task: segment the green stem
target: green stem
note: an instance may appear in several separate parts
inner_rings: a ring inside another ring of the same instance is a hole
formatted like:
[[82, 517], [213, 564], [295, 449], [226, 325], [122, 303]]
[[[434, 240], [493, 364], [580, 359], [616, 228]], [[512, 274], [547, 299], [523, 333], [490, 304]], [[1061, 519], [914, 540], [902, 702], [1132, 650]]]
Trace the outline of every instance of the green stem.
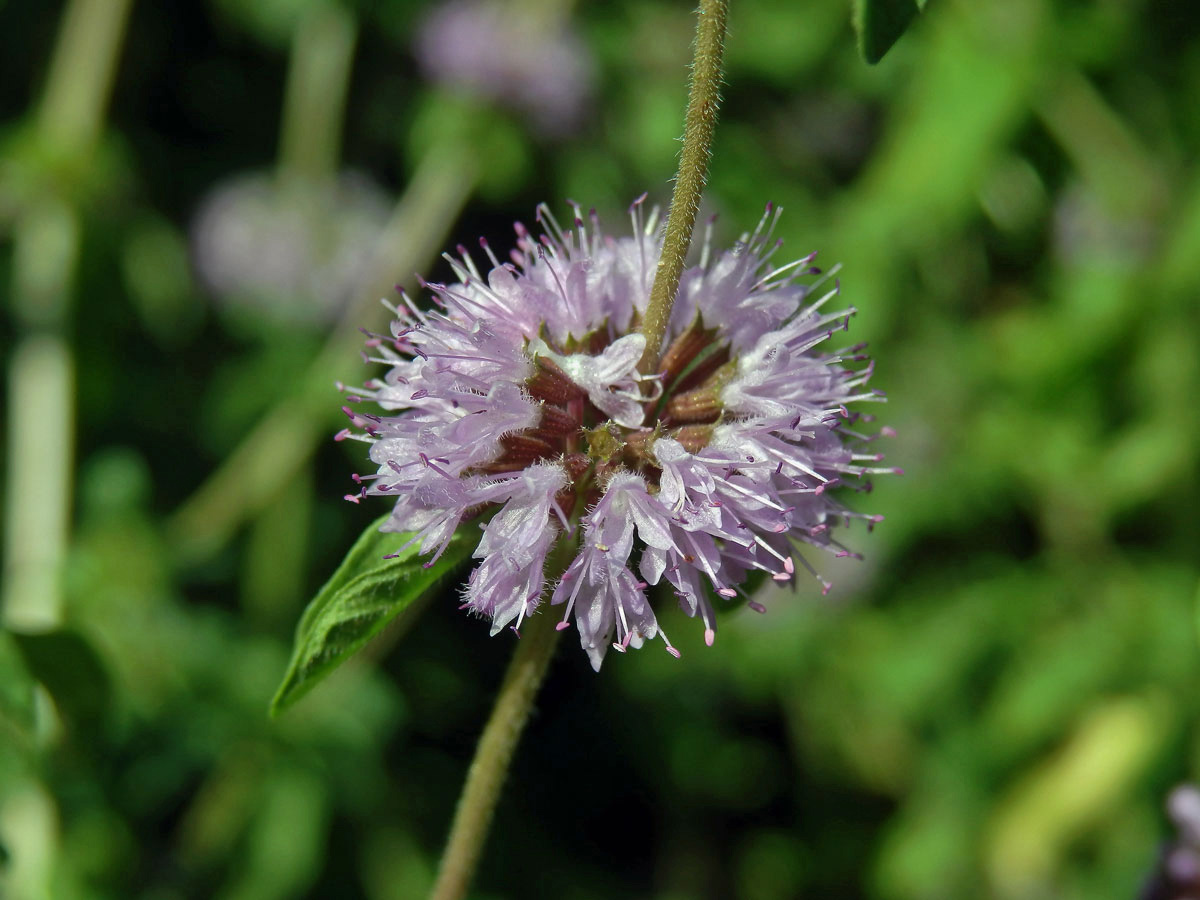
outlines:
[[99, 138], [128, 17], [131, 0], [72, 0], [64, 13], [38, 114], [38, 127], [46, 143], [62, 155], [88, 152]]
[[483, 847], [508, 768], [558, 640], [557, 620], [544, 608], [528, 621], [505, 676], [491, 714], [476, 749], [459, 802], [430, 900], [460, 900], [468, 890]]
[[[0, 581], [3, 620], [6, 627], [33, 630], [53, 627], [62, 617], [62, 575], [67, 551], [74, 467], [75, 372], [71, 348], [63, 333], [69, 319], [74, 275], [81, 245], [81, 222], [68, 178], [65, 184], [47, 182], [24, 210], [14, 227], [11, 304], [18, 335], [6, 372], [10, 450], [7, 461], [4, 518], [4, 566]], [[68, 171], [85, 172], [99, 140], [129, 14], [130, 0], [71, 0], [63, 15], [36, 120], [39, 146]]]
[[700, 0], [695, 48], [680, 163], [665, 231], [664, 241], [641, 330], [648, 339], [639, 369], [647, 374], [655, 371], [689, 247], [707, 174], [720, 99], [719, 94], [728, 5], [727, 0]]
[[41, 631], [59, 624], [63, 613], [62, 587], [69, 533], [74, 435], [74, 365], [70, 349], [58, 333], [48, 332], [24, 337], [15, 348], [8, 366], [8, 426], [9, 442], [3, 576], [3, 620], [5, 627], [25, 631]]
[[294, 35], [284, 101], [280, 143], [279, 168], [282, 174], [317, 181], [334, 174], [340, 154], [341, 132], [357, 30], [354, 17], [339, 5], [316, 4], [301, 18]]

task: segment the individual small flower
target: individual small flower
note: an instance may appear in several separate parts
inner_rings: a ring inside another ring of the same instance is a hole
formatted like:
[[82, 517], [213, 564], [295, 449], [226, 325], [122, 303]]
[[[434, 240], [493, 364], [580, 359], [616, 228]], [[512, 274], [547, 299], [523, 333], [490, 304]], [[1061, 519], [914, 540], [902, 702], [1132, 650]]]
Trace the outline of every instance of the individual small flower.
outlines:
[[428, 79], [486, 98], [524, 113], [538, 130], [554, 136], [568, 132], [579, 120], [584, 106], [592, 92], [593, 67], [588, 50], [548, 4], [494, 0], [453, 0], [436, 6], [420, 28], [414, 47], [422, 70]]
[[614, 238], [576, 207], [572, 229], [564, 231], [544, 206], [537, 213], [546, 233], [534, 235], [518, 223], [516, 247], [504, 262], [481, 240], [486, 271], [462, 248], [449, 260], [457, 282], [428, 285], [434, 308], [424, 310], [403, 293], [390, 334], [370, 337], [371, 357], [388, 368], [383, 378], [349, 390], [352, 405], [371, 399], [385, 415], [345, 408], [353, 426], [338, 435], [369, 441], [376, 472], [355, 477], [363, 486], [350, 500], [379, 495], [396, 499], [385, 530], [405, 532], [435, 561], [458, 529], [476, 520], [483, 528], [463, 606], [491, 620], [493, 634], [537, 611], [546, 587], [546, 560], [556, 540], [574, 540], [577, 551], [549, 595], [564, 611], [560, 629], [573, 623], [596, 670], [610, 647], [623, 651], [659, 636], [674, 655], [652, 607], [649, 588], [666, 582], [686, 614], [702, 618], [708, 645], [715, 639], [717, 606], [741, 596], [757, 611], [764, 608], [747, 595], [747, 580], [755, 571], [778, 582], [792, 581], [798, 565], [813, 571], [799, 551], [806, 546], [853, 556], [833, 535], [853, 517], [880, 520], [849, 511], [832, 496], [834, 487], [881, 471], [879, 454], [862, 449], [875, 438], [853, 428], [871, 419], [849, 405], [882, 399], [865, 385], [873, 369], [860, 347], [823, 350], [848, 324], [853, 310], [825, 311], [838, 286], [811, 297], [827, 280], [808, 257], [777, 268], [771, 261], [780, 244], [771, 239], [778, 214], [773, 208], [734, 248], [714, 255], [706, 237], [699, 264], [684, 272], [658, 369], [648, 376], [637, 369], [646, 343], [637, 328], [646, 307], [662, 241], [655, 212], [645, 217], [640, 199], [632, 207], [633, 235]]
[[227, 307], [252, 307], [284, 320], [318, 322], [335, 319], [360, 286], [362, 268], [369, 260], [375, 237], [385, 227], [392, 206], [384, 192], [362, 175], [348, 173], [329, 183], [282, 181], [266, 174], [241, 175], [219, 184], [202, 202], [191, 228], [192, 259], [201, 281]]

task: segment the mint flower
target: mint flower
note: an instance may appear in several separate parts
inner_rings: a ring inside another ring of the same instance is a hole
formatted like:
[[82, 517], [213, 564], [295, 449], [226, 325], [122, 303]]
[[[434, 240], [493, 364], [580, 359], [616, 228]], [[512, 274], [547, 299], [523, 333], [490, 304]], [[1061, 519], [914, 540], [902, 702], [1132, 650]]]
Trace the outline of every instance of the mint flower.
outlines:
[[360, 285], [362, 269], [369, 262], [376, 238], [389, 219], [391, 202], [384, 191], [360, 173], [348, 172], [321, 183], [283, 182], [265, 173], [241, 174], [219, 183], [202, 201], [191, 226], [191, 258], [201, 281], [225, 309], [252, 308], [285, 321], [319, 323], [337, 319]]
[[1167, 799], [1167, 814], [1176, 829], [1175, 837], [1162, 847], [1154, 870], [1139, 895], [1140, 900], [1186, 900], [1197, 896], [1200, 891], [1200, 789], [1193, 785], [1183, 784], [1173, 789]]
[[746, 580], [755, 571], [780, 582], [792, 581], [798, 565], [812, 573], [804, 547], [853, 556], [833, 535], [852, 518], [881, 519], [849, 511], [831, 495], [845, 480], [897, 470], [876, 467], [881, 455], [862, 450], [874, 438], [852, 428], [871, 419], [849, 406], [882, 398], [865, 386], [873, 369], [859, 347], [824, 349], [848, 325], [853, 309], [825, 311], [839, 289], [828, 284], [810, 256], [779, 267], [771, 261], [780, 244], [771, 238], [778, 214], [773, 208], [733, 249], [714, 254], [706, 237], [699, 264], [683, 273], [658, 372], [638, 372], [646, 338], [636, 330], [647, 302], [662, 240], [656, 212], [643, 215], [642, 198], [631, 207], [633, 235], [614, 238], [576, 206], [572, 230], [563, 230], [543, 205], [536, 216], [547, 232], [536, 235], [516, 224], [517, 246], [504, 262], [481, 240], [486, 270], [463, 248], [450, 260], [456, 283], [426, 284], [436, 308], [425, 311], [402, 293], [390, 335], [370, 337], [371, 359], [388, 367], [385, 377], [350, 390], [350, 402], [374, 401], [383, 415], [345, 409], [354, 427], [337, 435], [368, 441], [376, 473], [354, 477], [363, 487], [348, 500], [377, 495], [394, 498], [395, 508], [383, 530], [408, 532], [433, 564], [459, 527], [483, 528], [463, 606], [490, 619], [493, 635], [536, 611], [544, 593], [549, 550], [561, 534], [578, 539], [578, 552], [552, 590], [551, 604], [562, 607], [562, 629], [574, 624], [597, 671], [610, 645], [621, 652], [658, 636], [678, 656], [659, 625], [646, 590], [666, 580], [687, 615], [701, 617], [709, 645], [717, 631], [714, 605], [742, 596], [754, 610], [763, 608], [746, 594]]
[[504, 105], [523, 113], [538, 131], [551, 136], [567, 135], [578, 123], [593, 91], [594, 65], [588, 49], [559, 13], [549, 6], [498, 0], [452, 0], [434, 6], [418, 29], [414, 49], [422, 72], [428, 79]]

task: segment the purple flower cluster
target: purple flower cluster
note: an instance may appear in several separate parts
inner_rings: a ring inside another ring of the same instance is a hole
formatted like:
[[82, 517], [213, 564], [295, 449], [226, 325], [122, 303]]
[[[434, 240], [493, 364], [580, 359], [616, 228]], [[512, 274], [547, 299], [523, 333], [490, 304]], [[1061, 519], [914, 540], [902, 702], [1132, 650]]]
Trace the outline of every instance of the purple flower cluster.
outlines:
[[1166, 803], [1168, 816], [1177, 830], [1175, 838], [1163, 847], [1155, 870], [1140, 894], [1141, 900], [1185, 900], [1200, 896], [1200, 789], [1188, 783], [1176, 787], [1169, 796]]
[[281, 319], [302, 322], [327, 322], [338, 317], [361, 284], [363, 267], [370, 261], [376, 237], [386, 225], [392, 204], [386, 193], [366, 177], [351, 171], [324, 182], [281, 181], [264, 173], [242, 174], [218, 184], [202, 201], [191, 227], [191, 256], [199, 278], [224, 308], [254, 308]]
[[414, 46], [422, 70], [428, 79], [492, 100], [523, 112], [538, 131], [551, 135], [564, 135], [577, 125], [592, 92], [593, 64], [586, 46], [552, 7], [490, 0], [454, 0], [436, 5], [421, 25]]
[[544, 206], [537, 211], [544, 235], [516, 226], [517, 246], [504, 262], [481, 240], [488, 265], [485, 275], [464, 247], [450, 260], [457, 282], [427, 285], [435, 308], [422, 309], [403, 293], [390, 334], [369, 339], [373, 359], [389, 367], [386, 376], [351, 391], [350, 401], [374, 400], [382, 416], [346, 409], [354, 427], [338, 434], [369, 441], [377, 473], [355, 477], [364, 487], [349, 500], [375, 494], [396, 499], [385, 530], [415, 533], [411, 540], [435, 561], [457, 529], [472, 519], [482, 523], [477, 565], [465, 587], [464, 606], [491, 619], [493, 634], [535, 612], [546, 586], [546, 559], [559, 536], [568, 535], [578, 550], [552, 590], [550, 603], [563, 606], [562, 629], [573, 620], [596, 670], [610, 645], [621, 651], [658, 635], [675, 655], [646, 595], [648, 586], [669, 583], [686, 614], [702, 618], [709, 645], [715, 633], [714, 603], [745, 594], [747, 578], [756, 571], [782, 582], [793, 578], [802, 544], [852, 556], [831, 533], [857, 515], [837, 503], [829, 490], [849, 476], [898, 471], [875, 467], [881, 455], [860, 450], [874, 438], [852, 429], [870, 417], [849, 410], [850, 404], [882, 398], [866, 386], [872, 367], [859, 347], [820, 353], [818, 348], [847, 327], [852, 310], [825, 311], [837, 285], [810, 299], [829, 278], [811, 265], [813, 256], [775, 267], [777, 211], [769, 207], [756, 229], [730, 250], [714, 254], [706, 236], [698, 265], [684, 271], [657, 372], [638, 372], [646, 340], [638, 331], [662, 245], [657, 213], [645, 216], [641, 199], [632, 206], [633, 236], [613, 237], [576, 206], [573, 227], [564, 231]]

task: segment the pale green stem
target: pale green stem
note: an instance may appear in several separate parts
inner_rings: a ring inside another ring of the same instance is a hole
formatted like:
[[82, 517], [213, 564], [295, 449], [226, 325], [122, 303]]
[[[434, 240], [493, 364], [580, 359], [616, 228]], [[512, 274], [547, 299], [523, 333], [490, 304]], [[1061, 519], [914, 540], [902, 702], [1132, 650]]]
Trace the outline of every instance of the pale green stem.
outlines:
[[99, 137], [114, 77], [118, 54], [125, 30], [131, 0], [72, 0], [65, 13], [59, 31], [43, 97], [38, 113], [38, 126], [42, 139], [60, 155], [89, 151]]
[[312, 470], [300, 469], [284, 490], [280, 491], [255, 519], [243, 544], [245, 549], [241, 596], [242, 606], [248, 618], [256, 624], [284, 624], [279, 620], [293, 618], [304, 593], [314, 490]]
[[414, 272], [427, 265], [441, 247], [471, 193], [476, 177], [476, 162], [465, 149], [432, 145], [416, 170], [376, 246], [362, 283], [354, 294], [362, 299], [347, 314], [298, 384], [294, 392], [266, 414], [223, 463], [175, 513], [168, 524], [168, 533], [183, 557], [206, 556], [224, 543], [241, 523], [258, 512], [287, 484], [307, 461], [320, 441], [329, 438], [324, 422], [339, 398], [333, 382], [353, 369], [363, 338], [357, 327], [383, 326], [384, 310], [378, 298], [393, 295], [396, 282], [410, 282]]
[[719, 95], [728, 5], [727, 0], [701, 0], [698, 12], [698, 23], [680, 163], [665, 230], [664, 241], [641, 330], [646, 337], [646, 346], [639, 367], [643, 373], [653, 373], [656, 368], [690, 243], [707, 174], [720, 99]]
[[5, 627], [20, 631], [40, 631], [52, 628], [62, 620], [62, 579], [68, 539], [71, 499], [74, 428], [74, 367], [70, 350], [59, 334], [49, 332], [30, 335], [19, 342], [9, 362], [8, 454], [3, 583], [3, 619]]
[[[14, 319], [21, 333], [12, 352], [7, 371], [9, 447], [4, 510], [4, 566], [0, 591], [5, 626], [29, 631], [53, 627], [62, 617], [62, 573], [68, 541], [74, 462], [74, 361], [62, 331], [69, 314], [72, 281], [80, 246], [80, 221], [70, 201], [50, 185], [25, 208], [14, 229], [12, 306]], [[102, 129], [129, 10], [130, 0], [73, 0], [64, 13], [37, 115], [37, 140], [48, 156], [76, 171], [86, 169]]]
[[527, 621], [501, 686], [491, 714], [480, 739], [463, 788], [439, 869], [437, 880], [429, 896], [431, 900], [460, 900], [466, 895], [479, 860], [510, 763], [558, 641], [557, 620], [546, 607]]
[[298, 24], [294, 35], [284, 99], [280, 142], [279, 167], [281, 174], [318, 181], [334, 174], [339, 160], [343, 120], [357, 30], [354, 16], [337, 4], [317, 4], [307, 11]]

